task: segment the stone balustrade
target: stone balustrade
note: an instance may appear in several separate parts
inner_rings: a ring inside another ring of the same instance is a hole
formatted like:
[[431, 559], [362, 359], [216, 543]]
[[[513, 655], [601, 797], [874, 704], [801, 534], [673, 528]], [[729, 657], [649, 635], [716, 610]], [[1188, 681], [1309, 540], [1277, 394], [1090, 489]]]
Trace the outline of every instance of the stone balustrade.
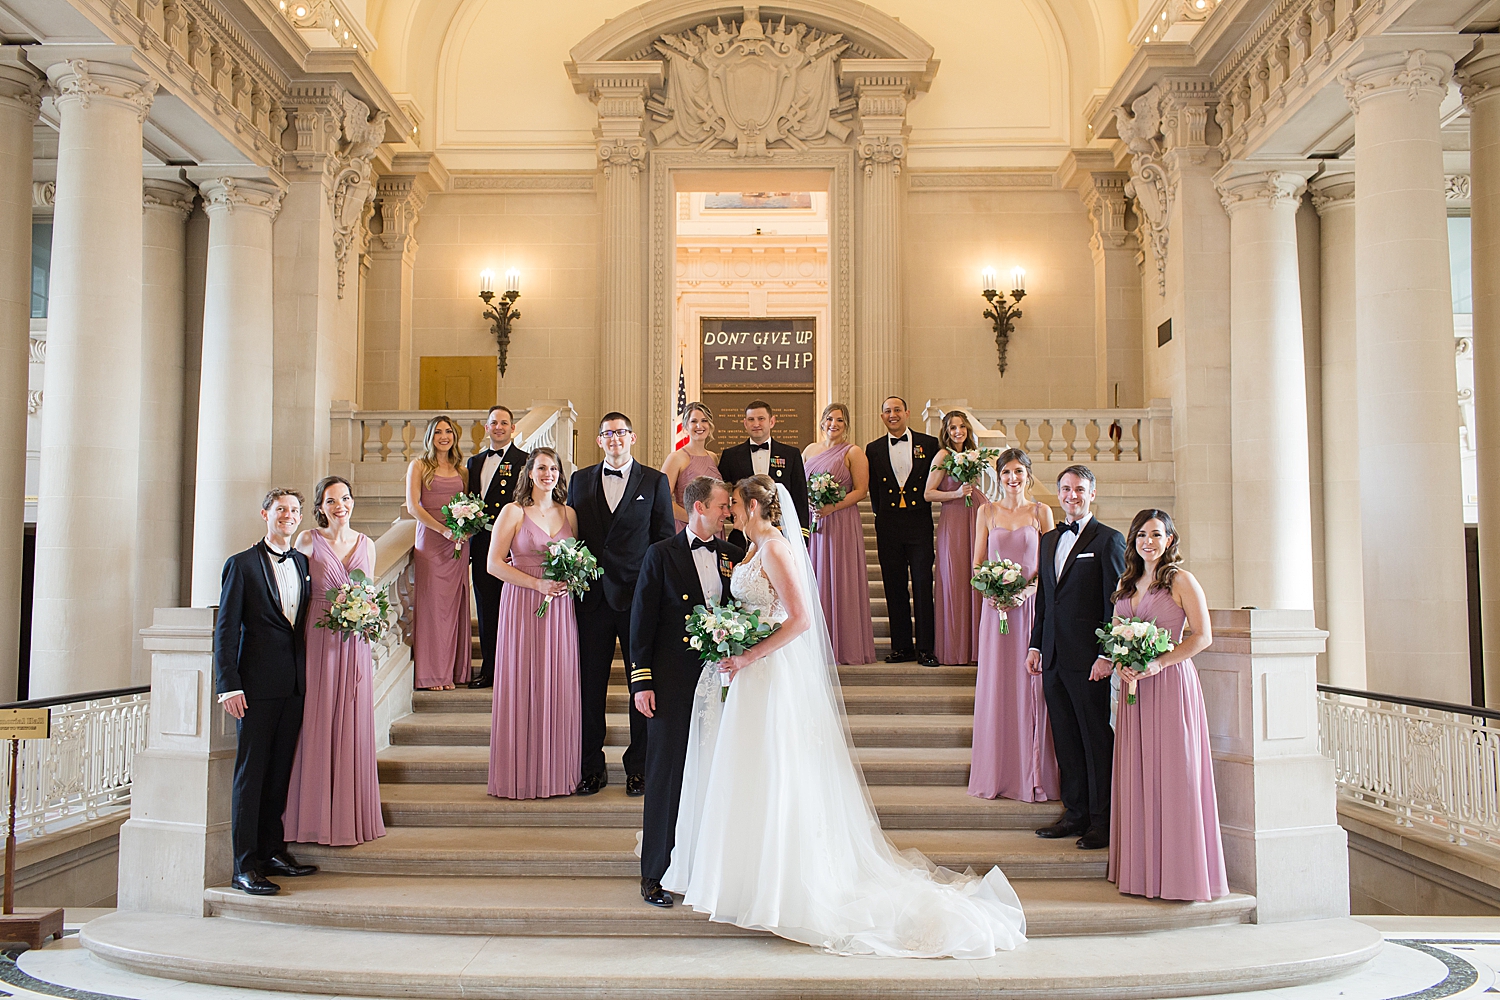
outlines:
[[1073, 410], [1027, 410], [969, 409], [966, 400], [929, 400], [921, 414], [929, 434], [938, 435], [943, 413], [956, 409], [964, 411], [974, 425], [981, 447], [1017, 447], [1026, 450], [1035, 461], [1061, 464], [1171, 461], [1170, 405], [1165, 401], [1154, 401], [1151, 407], [1139, 409]]

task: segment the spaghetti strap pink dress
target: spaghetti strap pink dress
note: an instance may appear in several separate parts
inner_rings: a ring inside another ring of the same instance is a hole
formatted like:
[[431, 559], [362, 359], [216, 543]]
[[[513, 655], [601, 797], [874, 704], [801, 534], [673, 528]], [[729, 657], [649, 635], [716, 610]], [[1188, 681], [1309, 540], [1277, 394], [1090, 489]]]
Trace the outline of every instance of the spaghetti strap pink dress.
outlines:
[[[413, 652], [416, 688], [430, 688], [467, 683], [472, 662], [472, 627], [470, 605], [469, 541], [463, 541], [456, 559], [453, 541], [419, 523], [416, 530], [415, 558], [416, 570]], [[466, 486], [463, 476], [436, 476], [421, 491], [421, 507], [442, 524], [441, 509]]]
[[[836, 662], [849, 665], [875, 662], [874, 634], [871, 618], [867, 558], [860, 510], [856, 505], [819, 519], [807, 545], [817, 581], [823, 614], [827, 622]], [[848, 491], [853, 489], [853, 477], [844, 460], [849, 444], [842, 444], [823, 451], [806, 461], [805, 472], [809, 478], [822, 473], [831, 473]]]

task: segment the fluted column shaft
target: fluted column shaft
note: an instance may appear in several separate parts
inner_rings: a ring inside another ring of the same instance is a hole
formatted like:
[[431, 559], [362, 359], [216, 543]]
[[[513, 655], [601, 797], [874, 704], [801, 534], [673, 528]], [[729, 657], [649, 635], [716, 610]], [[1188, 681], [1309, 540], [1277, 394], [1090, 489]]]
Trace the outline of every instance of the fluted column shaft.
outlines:
[[912, 91], [910, 81], [898, 76], [873, 75], [854, 78], [854, 89], [858, 102], [860, 135], [857, 146], [862, 178], [857, 252], [854, 416], [856, 437], [863, 441], [881, 432], [879, 415], [885, 397], [906, 395], [906, 373], [902, 314], [900, 257], [901, 175], [906, 149], [905, 110]]
[[645, 142], [637, 138], [600, 143], [599, 153], [604, 166], [604, 222], [603, 312], [601, 325], [599, 397], [596, 417], [614, 409], [630, 417], [644, 446], [640, 453], [648, 455], [654, 422], [648, 412], [647, 358], [644, 313], [645, 274], [640, 173], [645, 164]]
[[1346, 90], [1356, 114], [1355, 266], [1361, 504], [1367, 680], [1373, 690], [1463, 703], [1469, 700], [1466, 571], [1457, 429], [1458, 413], [1439, 107], [1454, 63], [1446, 54], [1411, 51], [1357, 63], [1346, 77]]
[[131, 679], [134, 602], [126, 584], [134, 574], [137, 526], [142, 326], [142, 123], [154, 96], [156, 85], [132, 67], [78, 58], [49, 67], [60, 120], [49, 313], [37, 526], [30, 695], [40, 697], [125, 686]]
[[1231, 162], [1218, 174], [1218, 185], [1230, 222], [1230, 308], [1231, 444], [1235, 605], [1243, 607], [1313, 609], [1313, 586], [1305, 371], [1297, 244], [1296, 215], [1306, 178], [1293, 169], [1249, 170]]
[[177, 607], [180, 593], [182, 438], [183, 425], [186, 250], [186, 218], [192, 207], [193, 188], [176, 181], [147, 180], [143, 192], [142, 297], [142, 367], [136, 559], [132, 590], [135, 602], [132, 678], [135, 683], [150, 682], [150, 656], [142, 648], [139, 632], [152, 624], [155, 607]]
[[1354, 180], [1353, 173], [1326, 173], [1313, 182], [1313, 202], [1320, 215], [1321, 333], [1321, 382], [1323, 510], [1328, 675], [1330, 684], [1357, 689], [1366, 689], [1363, 564], [1360, 507], [1358, 378], [1355, 307], [1355, 225]]
[[40, 80], [15, 47], [0, 48], [0, 700], [11, 701], [16, 696], [25, 494], [28, 346], [31, 258], [33, 126], [38, 117]]
[[202, 359], [199, 400], [192, 584], [192, 606], [217, 604], [223, 563], [228, 556], [250, 545], [264, 533], [259, 506], [272, 481], [273, 353], [272, 253], [273, 223], [285, 193], [272, 183], [217, 177], [199, 182], [210, 226], [205, 283]]

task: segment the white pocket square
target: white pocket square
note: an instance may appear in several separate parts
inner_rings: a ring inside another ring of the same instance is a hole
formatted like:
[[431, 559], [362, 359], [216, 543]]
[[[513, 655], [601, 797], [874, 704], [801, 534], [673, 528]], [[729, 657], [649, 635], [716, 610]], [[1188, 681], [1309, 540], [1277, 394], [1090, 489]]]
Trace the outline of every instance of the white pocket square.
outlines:
[[1095, 554], [1091, 552], [1083, 552], [1085, 553], [1080, 553], [1075, 557], [1078, 559], [1094, 558]]
[[638, 501], [646, 500], [645, 499], [643, 495], [638, 495], [636, 499]]

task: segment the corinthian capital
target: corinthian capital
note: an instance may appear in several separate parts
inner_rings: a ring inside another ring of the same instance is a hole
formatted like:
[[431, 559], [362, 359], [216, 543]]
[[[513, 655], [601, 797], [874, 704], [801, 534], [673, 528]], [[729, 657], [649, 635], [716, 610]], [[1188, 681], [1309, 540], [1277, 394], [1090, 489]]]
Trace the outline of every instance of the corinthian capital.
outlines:
[[272, 181], [219, 176], [199, 181], [199, 190], [210, 218], [219, 213], [232, 214], [241, 210], [245, 210], [266, 213], [273, 221], [279, 212], [286, 192], [280, 185]]
[[84, 58], [63, 60], [49, 68], [48, 76], [56, 95], [56, 104], [62, 109], [73, 103], [82, 108], [91, 108], [96, 102], [117, 104], [128, 108], [134, 112], [139, 122], [144, 122], [159, 86], [145, 74], [130, 66]]
[[1460, 83], [1465, 104], [1472, 110], [1477, 103], [1500, 94], [1500, 58], [1500, 36], [1485, 34], [1480, 35], [1473, 51], [1465, 58], [1455, 75]]
[[43, 80], [24, 60], [21, 50], [17, 46], [0, 47], [0, 104], [19, 108], [30, 121], [35, 122], [40, 111], [40, 90]]
[[1316, 165], [1303, 160], [1284, 163], [1241, 162], [1232, 160], [1215, 175], [1215, 184], [1225, 211], [1231, 215], [1243, 208], [1273, 209], [1287, 207], [1294, 211], [1306, 187], [1308, 177], [1317, 170]]
[[1357, 116], [1362, 105], [1372, 98], [1388, 95], [1403, 95], [1410, 101], [1424, 95], [1441, 100], [1454, 70], [1454, 59], [1444, 52], [1415, 49], [1375, 57], [1358, 62], [1339, 76], [1347, 101]]

